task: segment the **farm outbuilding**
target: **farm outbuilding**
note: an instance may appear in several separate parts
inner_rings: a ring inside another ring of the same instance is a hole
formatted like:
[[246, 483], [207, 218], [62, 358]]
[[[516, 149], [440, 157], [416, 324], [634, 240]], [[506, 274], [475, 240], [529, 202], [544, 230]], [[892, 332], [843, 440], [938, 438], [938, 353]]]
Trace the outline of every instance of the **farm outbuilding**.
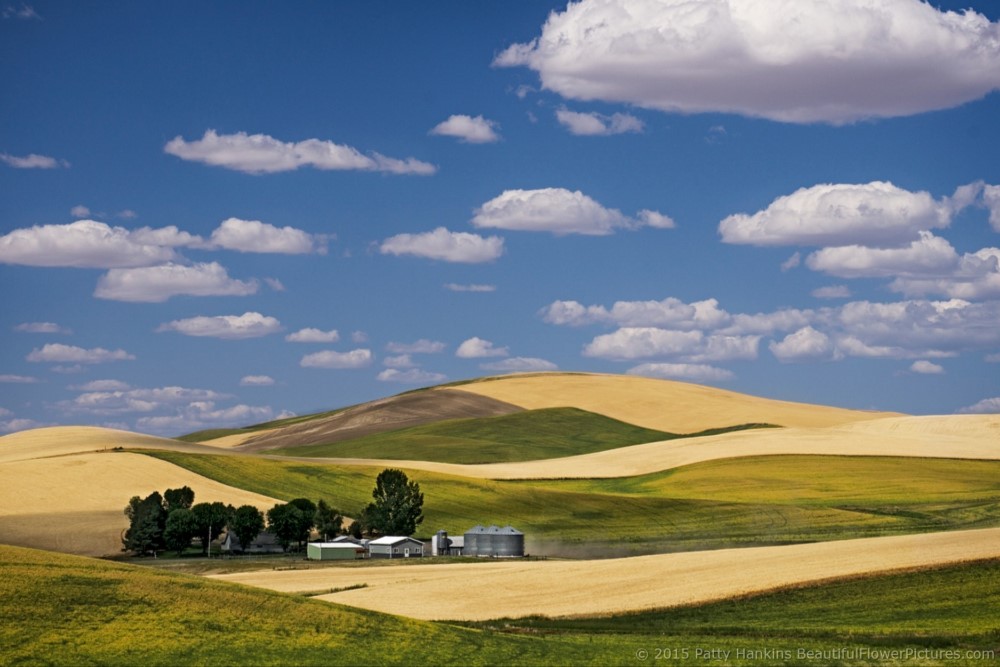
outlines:
[[240, 541], [232, 531], [227, 532], [225, 538], [221, 544], [221, 548], [224, 553], [265, 554], [278, 553], [282, 553], [284, 550], [278, 542], [276, 537], [272, 532], [265, 530], [258, 534], [248, 547], [244, 548]]
[[368, 545], [370, 558], [406, 558], [423, 556], [424, 544], [420, 540], [404, 536], [386, 536], [370, 541]]
[[307, 544], [307, 558], [311, 560], [349, 560], [364, 559], [366, 551], [364, 547], [356, 544], [342, 542], [338, 543], [334, 542], [315, 542]]
[[477, 525], [464, 533], [464, 545], [463, 554], [469, 556], [496, 557], [524, 557], [524, 534], [511, 526], [500, 527], [493, 525], [487, 527]]

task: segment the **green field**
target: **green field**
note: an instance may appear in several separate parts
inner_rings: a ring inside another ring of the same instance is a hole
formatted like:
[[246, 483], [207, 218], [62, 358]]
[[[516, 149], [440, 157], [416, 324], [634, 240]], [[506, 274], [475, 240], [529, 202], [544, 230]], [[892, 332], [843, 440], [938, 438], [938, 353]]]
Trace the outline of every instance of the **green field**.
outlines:
[[[643, 443], [689, 436], [647, 429], [575, 408], [549, 408], [493, 417], [449, 420], [371, 435], [340, 442], [283, 448], [272, 452], [291, 456], [401, 459], [470, 464], [536, 460], [572, 456]], [[757, 426], [747, 425], [716, 431], [739, 430]]]
[[[605, 480], [503, 481], [479, 480], [416, 470], [406, 472], [420, 484], [425, 497], [425, 520], [417, 534], [427, 536], [442, 528], [456, 535], [479, 523], [511, 524], [525, 532], [528, 553], [580, 557], [612, 557], [649, 553], [815, 541], [981, 527], [1000, 525], [1000, 462], [908, 458], [783, 456], [714, 461], [641, 477]], [[147, 453], [226, 484], [286, 500], [298, 497], [323, 498], [350, 516], [368, 504], [378, 468], [314, 464], [239, 456], [210, 456], [161, 451]]]
[[[112, 665], [247, 664], [256, 665], [392, 665], [397, 664], [548, 665], [723, 664], [720, 657], [728, 651], [727, 665], [827, 664], [995, 664], [1000, 627], [995, 611], [1000, 603], [1000, 563], [995, 561], [811, 587], [701, 606], [623, 616], [572, 620], [520, 619], [462, 626], [413, 620], [198, 577], [85, 558], [0, 546], [0, 665]], [[885, 651], [911, 652], [938, 651], [931, 658], [875, 659], [862, 657]], [[855, 651], [859, 658], [831, 659], [834, 651]], [[803, 661], [798, 651], [821, 657]]]

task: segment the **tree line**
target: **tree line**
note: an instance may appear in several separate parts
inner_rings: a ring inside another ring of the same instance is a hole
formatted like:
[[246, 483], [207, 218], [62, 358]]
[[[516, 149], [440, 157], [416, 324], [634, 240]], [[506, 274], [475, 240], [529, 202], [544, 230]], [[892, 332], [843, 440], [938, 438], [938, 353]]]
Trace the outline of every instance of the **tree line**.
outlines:
[[350, 534], [356, 538], [379, 535], [412, 535], [422, 520], [423, 495], [417, 482], [409, 480], [401, 470], [385, 469], [377, 478], [372, 501], [347, 528], [342, 512], [320, 499], [316, 503], [304, 497], [277, 504], [265, 513], [252, 505], [244, 505], [237, 508], [220, 502], [194, 504], [194, 491], [186, 486], [176, 489], [167, 489], [162, 495], [155, 491], [146, 497], [133, 496], [124, 510], [130, 524], [122, 536], [123, 550], [143, 555], [171, 550], [181, 556], [190, 547], [195, 538], [200, 538], [203, 554], [208, 555], [210, 543], [227, 530], [237, 538], [244, 551], [267, 528], [285, 552], [294, 544], [299, 551], [315, 529], [323, 540], [329, 540], [339, 535]]

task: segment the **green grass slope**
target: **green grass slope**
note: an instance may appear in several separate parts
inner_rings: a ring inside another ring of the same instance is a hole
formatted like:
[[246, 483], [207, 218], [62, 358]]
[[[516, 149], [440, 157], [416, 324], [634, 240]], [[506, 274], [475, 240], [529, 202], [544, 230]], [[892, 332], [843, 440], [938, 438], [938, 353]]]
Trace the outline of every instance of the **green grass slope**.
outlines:
[[820, 585], [699, 606], [610, 617], [582, 619], [516, 619], [461, 626], [412, 620], [233, 584], [135, 566], [0, 545], [0, 665], [104, 665], [376, 665], [415, 664], [464, 665], [634, 665], [643, 663], [761, 665], [842, 664], [993, 665], [1000, 642], [1000, 624], [995, 613], [1000, 601], [1000, 563], [993, 561]]
[[[341, 458], [378, 458], [472, 464], [537, 460], [578, 455], [660, 440], [666, 440], [688, 436], [647, 429], [575, 408], [549, 408], [493, 417], [449, 420], [333, 443], [283, 448], [273, 452], [293, 456]], [[763, 426], [747, 425], [714, 431], [721, 432]]]
[[[528, 552], [539, 554], [596, 557], [852, 538], [1000, 525], [1000, 462], [939, 459], [801, 456], [744, 458], [699, 464], [655, 475], [623, 479], [507, 482], [472, 479], [423, 471], [406, 471], [422, 486], [425, 519], [418, 533], [428, 535], [442, 528], [456, 535], [478, 523], [510, 523], [526, 533]], [[212, 479], [277, 498], [323, 498], [349, 515], [356, 515], [369, 501], [379, 468], [315, 464], [246, 457], [210, 456], [168, 452], [147, 452]]]

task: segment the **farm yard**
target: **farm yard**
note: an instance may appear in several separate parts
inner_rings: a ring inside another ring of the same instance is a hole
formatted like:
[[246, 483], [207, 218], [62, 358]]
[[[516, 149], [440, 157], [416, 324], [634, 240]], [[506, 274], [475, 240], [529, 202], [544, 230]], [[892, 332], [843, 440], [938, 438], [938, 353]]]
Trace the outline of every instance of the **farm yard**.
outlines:
[[[327, 627], [351, 627], [387, 665], [404, 659], [395, 647], [406, 636], [407, 655], [434, 657], [463, 646], [478, 646], [485, 664], [576, 664], [581, 661], [633, 665], [637, 650], [664, 649], [663, 634], [670, 627], [670, 647], [726, 651], [760, 645], [740, 637], [763, 632], [774, 650], [901, 647], [914, 652], [930, 646], [992, 651], [997, 629], [978, 615], [1000, 595], [989, 578], [1000, 560], [1000, 422], [997, 416], [915, 417], [849, 412], [747, 399], [761, 414], [741, 424], [667, 421], [631, 405], [631, 418], [674, 430], [654, 431], [619, 420], [621, 409], [531, 407], [533, 384], [581, 384], [567, 396], [586, 396], [587, 384], [632, 386], [626, 397], [667, 389], [679, 401], [686, 385], [633, 378], [541, 374], [452, 387], [516, 384], [527, 404], [508, 414], [433, 420], [324, 444], [290, 447], [281, 423], [248, 432], [269, 432], [278, 449], [234, 444], [231, 433], [200, 434], [183, 442], [94, 429], [42, 429], [0, 438], [0, 527], [5, 543], [49, 551], [7, 547], [1, 564], [8, 606], [43, 581], [60, 581], [70, 605], [87, 605], [88, 595], [121, 601], [148, 594], [147, 577], [173, 577], [178, 590], [219, 600], [242, 595], [237, 610], [254, 606], [323, 619], [290, 631], [268, 649], [276, 661], [310, 662], [305, 647], [325, 646], [350, 664], [349, 649]], [[424, 492], [424, 521], [407, 547], [424, 558], [307, 562], [289, 555], [243, 560], [162, 557], [114, 564], [51, 553], [120, 557], [124, 499], [169, 486], [188, 485], [201, 500], [267, 507], [296, 498], [318, 498], [356, 517], [370, 500], [373, 483], [385, 465], [402, 469]], [[791, 595], [804, 606], [832, 597], [859, 606], [859, 586], [892, 586], [889, 581], [912, 582], [893, 608], [864, 608], [855, 626], [838, 614], [829, 631], [789, 623], [772, 610]], [[428, 540], [440, 528], [456, 536], [472, 526], [491, 522], [518, 526], [529, 560], [432, 556]], [[223, 614], [176, 646], [159, 645], [153, 654], [213, 662], [213, 652], [198, 647], [243, 622]], [[82, 616], [57, 622], [61, 635], [34, 635], [41, 645], [69, 647], [68, 655], [99, 661], [115, 648], [86, 639], [74, 629]], [[189, 594], [154, 606], [132, 621], [173, 627]], [[472, 451], [479, 442], [496, 462], [460, 463], [447, 450]], [[376, 453], [381, 442], [395, 458], [340, 458], [337, 453]], [[55, 612], [41, 608], [11, 616], [35, 624]], [[933, 603], [949, 610], [939, 625], [924, 609]], [[965, 585], [966, 602], [956, 608], [946, 598]], [[512, 453], [503, 455], [505, 421], [509, 420]], [[531, 455], [532, 426], [539, 428], [539, 457]], [[17, 656], [27, 650], [26, 640], [7, 637]], [[726, 664], [765, 664], [749, 653]], [[310, 423], [308, 416], [290, 421], [298, 432]], [[707, 395], [723, 403], [733, 397], [710, 390]], [[78, 497], [73, 513], [65, 511], [66, 497]], [[262, 642], [251, 632], [243, 638], [247, 647]], [[702, 398], [707, 388], [690, 386]]]

